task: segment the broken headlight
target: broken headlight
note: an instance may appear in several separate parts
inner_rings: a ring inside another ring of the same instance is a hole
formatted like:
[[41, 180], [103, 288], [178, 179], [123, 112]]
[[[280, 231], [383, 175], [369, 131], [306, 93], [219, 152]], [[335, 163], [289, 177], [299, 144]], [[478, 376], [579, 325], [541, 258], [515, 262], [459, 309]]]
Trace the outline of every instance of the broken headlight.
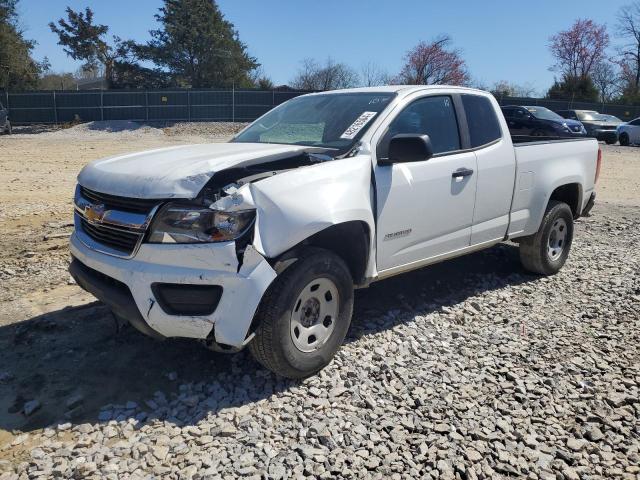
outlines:
[[151, 226], [151, 231], [148, 241], [152, 243], [195, 243], [222, 242], [234, 240], [242, 236], [252, 225], [255, 218], [255, 210], [247, 210], [235, 212], [230, 212], [215, 210], [205, 207], [185, 205], [170, 203], [163, 207], [158, 213]]

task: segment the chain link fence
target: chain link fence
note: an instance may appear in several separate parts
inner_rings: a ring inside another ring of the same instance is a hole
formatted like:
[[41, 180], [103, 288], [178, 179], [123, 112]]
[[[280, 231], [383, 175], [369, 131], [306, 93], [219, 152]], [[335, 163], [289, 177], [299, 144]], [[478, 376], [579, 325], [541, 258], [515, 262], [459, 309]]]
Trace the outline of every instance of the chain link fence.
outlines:
[[[13, 125], [63, 123], [78, 119], [82, 121], [113, 120], [127, 120], [145, 122], [206, 121], [233, 121], [246, 122], [254, 120], [272, 108], [291, 98], [310, 92], [287, 90], [186, 89], [182, 90], [106, 90], [84, 91], [40, 91], [16, 93], [0, 92], [0, 98], [8, 109]], [[500, 105], [522, 105], [543, 106], [555, 111], [575, 109], [584, 110], [595, 110], [599, 112], [614, 115], [626, 121], [640, 117], [640, 106], [635, 106], [533, 98], [509, 97], [497, 97]]]
[[33, 124], [54, 124], [74, 121], [127, 120], [145, 122], [206, 121], [231, 121], [246, 122], [254, 120], [274, 107], [292, 98], [310, 92], [285, 90], [187, 89], [183, 90], [107, 90], [85, 91], [41, 91], [14, 93], [2, 91], [0, 98], [8, 109], [11, 121], [14, 125]]

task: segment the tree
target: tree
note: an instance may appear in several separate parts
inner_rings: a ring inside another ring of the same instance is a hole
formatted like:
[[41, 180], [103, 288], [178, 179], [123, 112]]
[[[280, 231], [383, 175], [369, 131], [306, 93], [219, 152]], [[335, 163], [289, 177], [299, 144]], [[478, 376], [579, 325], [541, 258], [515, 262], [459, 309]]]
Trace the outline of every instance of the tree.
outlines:
[[0, 87], [6, 90], [24, 90], [36, 87], [41, 65], [32, 58], [31, 53], [35, 45], [34, 41], [25, 39], [18, 22], [17, 8], [18, 0], [0, 0]]
[[329, 90], [355, 87], [358, 83], [358, 75], [352, 68], [345, 64], [335, 62], [332, 58], [328, 58], [323, 65], [312, 59], [308, 58], [302, 61], [302, 65], [295, 77], [291, 82], [293, 87], [302, 90]]
[[366, 87], [379, 86], [388, 84], [392, 81], [388, 73], [377, 64], [371, 61], [370, 61], [362, 65], [360, 72], [361, 79], [360, 84]]
[[517, 84], [504, 80], [496, 82], [490, 90], [493, 95], [497, 98], [504, 97], [533, 97], [536, 93], [536, 89], [530, 83], [522, 84]]
[[264, 72], [262, 66], [255, 69], [249, 74], [249, 78], [253, 87], [265, 90], [269, 90], [274, 88], [273, 82]]
[[111, 44], [107, 42], [108, 26], [94, 23], [94, 14], [90, 8], [77, 12], [68, 7], [66, 10], [67, 18], [58, 19], [57, 25], [52, 22], [48, 25], [52, 31], [57, 34], [59, 39], [58, 44], [63, 46], [65, 53], [75, 60], [83, 61], [81, 68], [85, 75], [91, 78], [97, 78], [100, 71], [104, 77], [107, 88], [153, 88], [165, 86], [167, 82], [162, 74], [140, 65], [138, 52], [140, 48], [136, 43], [130, 40], [124, 40], [117, 36], [113, 36]]
[[556, 62], [552, 68], [562, 74], [563, 78], [570, 79], [578, 79], [590, 76], [594, 67], [605, 58], [605, 51], [609, 44], [609, 36], [604, 25], [599, 25], [588, 19], [578, 19], [569, 30], [559, 32], [551, 37], [549, 47]]
[[553, 85], [549, 90], [547, 94], [547, 98], [554, 99], [570, 100], [592, 102], [598, 101], [599, 93], [592, 80], [589, 76], [576, 78], [568, 78], [566, 77], [560, 81], [556, 80]]
[[407, 53], [405, 57], [405, 64], [397, 78], [396, 83], [416, 85], [442, 84], [457, 85], [467, 85], [471, 79], [465, 62], [462, 58], [459, 50], [450, 48], [452, 41], [448, 35], [442, 35], [429, 43], [421, 42]]
[[622, 71], [622, 78], [625, 82], [624, 91], [624, 96], [633, 97], [640, 101], [640, 1], [637, 1], [632, 4], [622, 7], [618, 13], [617, 34], [620, 37], [628, 41], [628, 43], [622, 46], [619, 52], [621, 57], [620, 64]]
[[604, 60], [595, 65], [591, 76], [595, 86], [599, 91], [600, 101], [604, 103], [610, 101], [619, 86], [619, 77], [618, 73], [611, 62]]
[[98, 69], [101, 64], [104, 68], [105, 78], [108, 88], [114, 84], [114, 66], [116, 59], [114, 48], [110, 46], [104, 38], [109, 30], [108, 26], [93, 23], [93, 11], [87, 7], [84, 12], [80, 11], [77, 12], [68, 7], [66, 9], [67, 19], [62, 18], [58, 20], [58, 26], [53, 22], [48, 23], [50, 28], [59, 38], [58, 44], [62, 46], [66, 54], [75, 60], [84, 61], [82, 68], [89, 71]]
[[162, 27], [150, 32], [152, 39], [146, 46], [140, 48], [139, 52], [142, 57], [151, 61], [168, 73], [175, 85], [198, 88], [211, 87], [252, 86], [250, 73], [259, 66], [257, 60], [248, 54], [246, 45], [241, 42], [233, 24], [225, 19], [214, 0], [164, 0], [164, 6], [160, 8], [156, 18]]

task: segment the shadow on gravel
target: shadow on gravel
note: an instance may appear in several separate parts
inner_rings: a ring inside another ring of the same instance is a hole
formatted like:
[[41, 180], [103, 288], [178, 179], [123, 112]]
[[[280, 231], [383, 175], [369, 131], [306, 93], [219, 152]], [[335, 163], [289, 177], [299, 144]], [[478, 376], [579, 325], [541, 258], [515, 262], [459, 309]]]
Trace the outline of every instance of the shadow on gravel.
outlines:
[[[190, 412], [176, 419], [168, 406], [163, 416], [178, 424], [193, 423], [210, 412], [214, 413], [225, 407], [241, 405], [268, 397], [274, 393], [291, 388], [299, 383], [278, 378], [260, 367], [246, 350], [234, 355], [216, 354], [189, 340], [154, 341], [128, 327], [119, 333], [107, 308], [96, 302], [85, 306], [65, 309], [33, 318], [16, 325], [0, 327], [0, 429], [29, 431], [57, 424], [108, 421], [101, 415], [101, 407], [111, 404], [119, 420], [140, 416], [140, 410], [153, 411], [144, 401], [150, 399], [172, 398], [172, 394], [180, 394], [180, 385], [192, 383], [189, 394], [206, 394], [192, 405], [185, 399]], [[360, 337], [388, 329], [412, 317], [411, 312], [423, 315], [442, 307], [455, 305], [476, 294], [535, 280], [520, 268], [517, 247], [504, 244], [491, 249], [373, 284], [370, 288], [356, 291], [355, 313], [347, 344]], [[28, 416], [24, 414], [25, 405], [36, 408]], [[136, 402], [139, 407], [127, 406], [127, 402]]]

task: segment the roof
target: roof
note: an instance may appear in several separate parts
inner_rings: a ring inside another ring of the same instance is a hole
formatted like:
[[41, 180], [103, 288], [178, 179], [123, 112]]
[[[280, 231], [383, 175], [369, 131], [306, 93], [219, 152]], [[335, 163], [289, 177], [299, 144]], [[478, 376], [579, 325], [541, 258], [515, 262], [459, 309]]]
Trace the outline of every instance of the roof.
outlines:
[[338, 92], [343, 93], [400, 93], [409, 94], [418, 91], [442, 89], [442, 88], [459, 90], [463, 91], [479, 93], [488, 93], [486, 91], [465, 87], [446, 85], [389, 85], [387, 86], [363, 87], [333, 90], [314, 93], [317, 94], [321, 94]]

